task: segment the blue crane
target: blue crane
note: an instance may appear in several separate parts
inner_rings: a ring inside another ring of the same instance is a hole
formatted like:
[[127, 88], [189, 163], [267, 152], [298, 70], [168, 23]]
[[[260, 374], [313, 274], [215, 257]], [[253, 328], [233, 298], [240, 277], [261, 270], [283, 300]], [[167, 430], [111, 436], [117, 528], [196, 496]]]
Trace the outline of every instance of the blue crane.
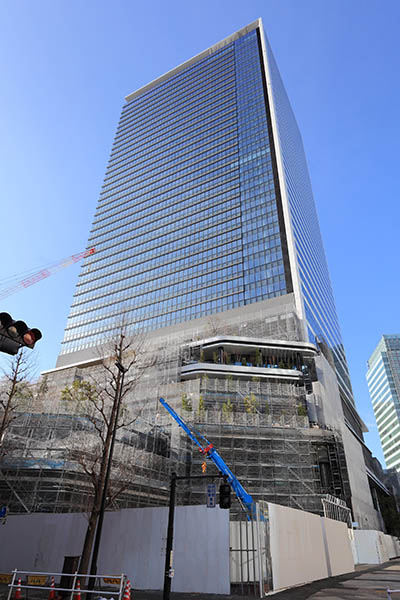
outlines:
[[215, 464], [220, 473], [224, 476], [234, 492], [244, 510], [246, 511], [249, 519], [256, 519], [256, 506], [252, 496], [248, 493], [235, 476], [209, 440], [198, 432], [188, 426], [184, 421], [162, 397], [159, 401], [175, 420], [178, 424], [187, 434], [198, 447], [201, 453]]

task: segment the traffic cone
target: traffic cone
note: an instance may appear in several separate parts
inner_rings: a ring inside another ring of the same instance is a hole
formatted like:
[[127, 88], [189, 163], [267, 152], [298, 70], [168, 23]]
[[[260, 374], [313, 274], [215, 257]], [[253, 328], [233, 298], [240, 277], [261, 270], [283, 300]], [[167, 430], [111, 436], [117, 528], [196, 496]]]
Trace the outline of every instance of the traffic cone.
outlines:
[[78, 579], [76, 583], [76, 591], [74, 595], [74, 599], [77, 600], [81, 600], [80, 584], [80, 580]]
[[21, 578], [18, 578], [18, 581], [15, 596], [15, 600], [21, 600], [22, 598], [21, 582]]
[[51, 578], [51, 582], [50, 586], [51, 588], [49, 592], [48, 600], [55, 600], [56, 596], [55, 589], [55, 580], [53, 575]]
[[123, 598], [123, 600], [131, 600], [131, 584], [129, 578], [126, 583]]

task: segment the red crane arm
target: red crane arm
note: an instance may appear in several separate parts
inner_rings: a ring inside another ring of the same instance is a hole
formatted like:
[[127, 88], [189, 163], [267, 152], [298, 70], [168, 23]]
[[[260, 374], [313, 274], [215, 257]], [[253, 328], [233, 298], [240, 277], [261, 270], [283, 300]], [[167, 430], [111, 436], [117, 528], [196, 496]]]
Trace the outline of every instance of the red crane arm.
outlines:
[[68, 266], [77, 262], [83, 258], [85, 258], [95, 253], [95, 247], [61, 260], [47, 268], [42, 268], [37, 272], [23, 279], [15, 284], [0, 291], [0, 300], [11, 295], [48, 277], [54, 273]]

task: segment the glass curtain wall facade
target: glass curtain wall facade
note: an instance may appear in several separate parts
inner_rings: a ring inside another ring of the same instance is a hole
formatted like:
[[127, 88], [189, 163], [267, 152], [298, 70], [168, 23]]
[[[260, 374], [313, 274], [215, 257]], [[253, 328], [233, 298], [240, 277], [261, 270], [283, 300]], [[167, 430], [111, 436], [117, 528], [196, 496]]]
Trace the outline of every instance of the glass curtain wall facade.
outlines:
[[68, 354], [98, 345], [119, 328], [122, 320], [130, 330], [153, 330], [294, 292], [297, 309], [305, 324], [305, 338], [314, 343], [322, 339], [331, 349], [342, 395], [353, 404], [352, 392], [301, 137], [271, 51], [258, 20], [129, 96], [123, 108], [88, 244], [97, 251], [83, 264], [67, 324], [61, 354]]
[[400, 473], [400, 334], [395, 335], [383, 335], [376, 348], [367, 363], [368, 368], [366, 376], [384, 456], [388, 468], [394, 468]]
[[96, 345], [120, 328], [121, 316], [132, 331], [156, 329], [291, 292], [290, 276], [286, 273], [282, 248], [284, 235], [279, 226], [276, 186], [272, 164], [270, 136], [264, 93], [264, 82], [258, 28], [250, 32], [141, 93], [137, 93], [123, 108], [88, 244], [96, 249], [95, 255], [83, 265], [65, 332], [62, 354]]
[[269, 43], [266, 40], [266, 51], [276, 117], [277, 129], [282, 162], [282, 166], [290, 217], [294, 249], [299, 277], [299, 300], [303, 304], [304, 316], [307, 322], [308, 340], [314, 343], [321, 339], [327, 343], [333, 355], [340, 388], [345, 397], [354, 403], [348, 368], [341, 336], [331, 284], [322, 241], [301, 135]]

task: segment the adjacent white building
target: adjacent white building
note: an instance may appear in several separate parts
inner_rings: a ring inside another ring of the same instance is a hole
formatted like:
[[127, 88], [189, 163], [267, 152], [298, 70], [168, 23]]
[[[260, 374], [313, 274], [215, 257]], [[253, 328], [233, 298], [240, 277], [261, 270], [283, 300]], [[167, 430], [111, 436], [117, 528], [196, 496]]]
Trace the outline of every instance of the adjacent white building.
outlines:
[[388, 468], [394, 468], [400, 472], [400, 333], [391, 335], [383, 335], [376, 348], [368, 361], [367, 380], [385, 460]]

